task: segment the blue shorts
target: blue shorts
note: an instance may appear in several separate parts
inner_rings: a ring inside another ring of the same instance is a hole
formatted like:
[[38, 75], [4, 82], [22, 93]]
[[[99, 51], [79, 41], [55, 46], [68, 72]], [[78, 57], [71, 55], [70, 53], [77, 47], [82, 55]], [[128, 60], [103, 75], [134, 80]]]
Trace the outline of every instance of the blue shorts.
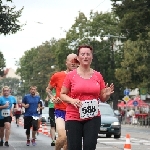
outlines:
[[55, 119], [59, 118], [59, 117], [64, 119], [65, 120], [66, 111], [61, 110], [57, 109], [56, 109], [54, 113], [55, 115]]

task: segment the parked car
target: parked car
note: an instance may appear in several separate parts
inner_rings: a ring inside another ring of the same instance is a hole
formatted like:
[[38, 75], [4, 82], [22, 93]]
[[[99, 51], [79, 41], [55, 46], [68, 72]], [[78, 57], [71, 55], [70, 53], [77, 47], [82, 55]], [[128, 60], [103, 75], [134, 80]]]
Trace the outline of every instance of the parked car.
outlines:
[[110, 105], [105, 103], [100, 103], [99, 108], [100, 106], [101, 120], [101, 125], [100, 129], [99, 134], [106, 134], [106, 137], [112, 137], [110, 136], [114, 135], [114, 138], [120, 138], [121, 134], [121, 124], [118, 118], [114, 113], [114, 112]]
[[122, 122], [122, 116], [120, 112], [118, 111], [120, 110], [114, 110], [114, 113], [117, 118], [118, 116], [119, 121]]
[[44, 109], [42, 111], [42, 118], [41, 122], [44, 123], [49, 123], [50, 122], [49, 115], [49, 107], [44, 107]]

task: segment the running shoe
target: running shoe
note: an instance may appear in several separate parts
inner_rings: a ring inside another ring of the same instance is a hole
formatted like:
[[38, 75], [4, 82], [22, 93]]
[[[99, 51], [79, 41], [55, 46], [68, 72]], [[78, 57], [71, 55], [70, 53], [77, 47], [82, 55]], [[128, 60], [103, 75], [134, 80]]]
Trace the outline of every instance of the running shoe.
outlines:
[[51, 146], [55, 146], [55, 141], [52, 141]]
[[3, 141], [1, 141], [0, 144], [0, 146], [3, 146]]
[[29, 146], [30, 146], [30, 140], [27, 140], [27, 141], [26, 145]]
[[5, 146], [9, 147], [8, 141], [6, 141], [5, 144]]
[[36, 145], [35, 140], [36, 139], [32, 139], [31, 141], [33, 146], [35, 146]]

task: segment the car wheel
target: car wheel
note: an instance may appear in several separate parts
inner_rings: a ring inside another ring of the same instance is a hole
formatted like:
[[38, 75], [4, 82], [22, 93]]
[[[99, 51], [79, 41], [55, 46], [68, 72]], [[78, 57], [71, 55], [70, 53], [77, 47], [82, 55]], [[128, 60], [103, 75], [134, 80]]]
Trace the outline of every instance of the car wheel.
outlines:
[[108, 138], [111, 138], [111, 134], [106, 134], [107, 139]]
[[117, 135], [114, 135], [114, 138], [120, 138], [121, 134]]

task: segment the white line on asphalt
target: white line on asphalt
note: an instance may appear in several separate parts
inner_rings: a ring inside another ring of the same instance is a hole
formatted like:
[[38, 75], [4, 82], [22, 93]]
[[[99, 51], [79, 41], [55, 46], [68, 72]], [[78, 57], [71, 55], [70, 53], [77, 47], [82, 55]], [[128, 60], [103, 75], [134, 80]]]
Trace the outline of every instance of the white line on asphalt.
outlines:
[[[99, 142], [99, 144], [125, 144], [125, 142]], [[133, 145], [141, 145], [138, 143], [130, 143]]]
[[148, 142], [150, 141], [147, 140], [139, 140], [139, 143]]
[[96, 147], [96, 149], [106, 149], [111, 148], [113, 147]]
[[[143, 143], [143, 145], [150, 145], [150, 143]], [[150, 149], [150, 148], [149, 147], [149, 149]]]
[[110, 140], [115, 141], [117, 139], [109, 138], [111, 139], [106, 138], [108, 139], [105, 138], [103, 139], [96, 139], [99, 141], [106, 141]]

